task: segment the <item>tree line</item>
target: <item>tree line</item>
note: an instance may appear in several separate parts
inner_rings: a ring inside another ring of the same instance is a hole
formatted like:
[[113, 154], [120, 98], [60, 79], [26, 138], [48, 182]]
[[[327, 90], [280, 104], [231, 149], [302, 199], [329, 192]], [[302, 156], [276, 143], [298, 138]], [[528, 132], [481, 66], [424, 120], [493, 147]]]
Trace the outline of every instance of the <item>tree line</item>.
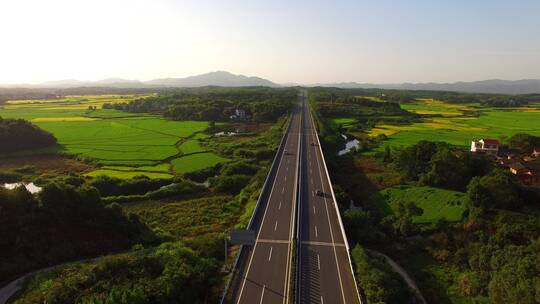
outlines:
[[0, 153], [11, 153], [24, 150], [37, 149], [57, 145], [57, 140], [53, 135], [45, 131], [25, 120], [21, 119], [4, 119], [0, 116], [0, 141], [3, 145], [0, 145]]
[[11, 191], [0, 187], [0, 248], [0, 281], [4, 281], [31, 270], [75, 259], [79, 259], [105, 253], [125, 250], [134, 244], [155, 242], [155, 235], [135, 215], [126, 215], [118, 204], [104, 205], [97, 189], [84, 184], [71, 184], [67, 181], [54, 181], [44, 186], [41, 192], [36, 196], [29, 193], [23, 185]]
[[108, 108], [137, 113], [156, 113], [173, 120], [195, 120], [218, 121], [228, 121], [237, 109], [244, 111], [246, 117], [238, 117], [246, 121], [261, 122], [273, 122], [292, 109], [293, 104], [297, 99], [297, 91], [293, 89], [251, 88], [200, 88], [196, 89], [187, 89], [165, 93], [155, 96], [139, 99], [128, 103], [104, 104], [102, 108]]

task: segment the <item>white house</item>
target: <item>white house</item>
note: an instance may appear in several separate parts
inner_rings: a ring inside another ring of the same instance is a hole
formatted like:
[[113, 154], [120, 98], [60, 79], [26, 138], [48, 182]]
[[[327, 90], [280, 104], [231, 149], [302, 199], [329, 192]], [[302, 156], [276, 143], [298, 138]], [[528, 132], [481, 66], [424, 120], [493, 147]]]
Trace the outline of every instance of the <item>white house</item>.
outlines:
[[246, 117], [246, 111], [242, 109], [235, 109], [235, 114], [231, 115], [230, 118], [231, 119], [245, 119]]
[[241, 109], [237, 109], [235, 110], [235, 114], [238, 118], [243, 119], [247, 118], [246, 117], [246, 113], [245, 110]]
[[499, 141], [494, 139], [482, 139], [478, 140], [473, 140], [471, 143], [471, 152], [481, 152], [493, 155], [497, 155], [499, 148]]

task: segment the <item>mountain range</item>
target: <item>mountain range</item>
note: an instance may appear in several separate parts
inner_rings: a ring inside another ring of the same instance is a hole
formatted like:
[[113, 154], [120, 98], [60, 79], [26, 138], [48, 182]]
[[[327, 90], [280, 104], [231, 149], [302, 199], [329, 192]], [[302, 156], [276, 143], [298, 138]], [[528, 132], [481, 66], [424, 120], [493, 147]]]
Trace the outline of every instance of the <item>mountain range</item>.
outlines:
[[250, 86], [262, 86], [277, 87], [278, 85], [268, 80], [257, 77], [250, 77], [242, 75], [237, 75], [224, 71], [218, 71], [182, 78], [170, 78], [156, 79], [148, 81], [131, 80], [119, 78], [109, 78], [97, 81], [82, 81], [74, 79], [70, 79], [55, 81], [50, 81], [32, 85], [10, 85], [10, 87], [15, 87], [58, 88], [93, 87], [137, 88], [168, 87], [190, 87], [213, 86], [233, 87]]
[[507, 80], [494, 79], [490, 80], [477, 81], [469, 82], [439, 83], [412, 83], [390, 84], [376, 84], [349, 82], [325, 84], [315, 84], [321, 86], [347, 88], [374, 88], [387, 89], [410, 90], [444, 91], [450, 91], [474, 93], [507, 94], [527, 94], [540, 93], [540, 79]]
[[219, 86], [228, 87], [257, 86], [278, 87], [301, 85], [309, 87], [316, 86], [347, 88], [370, 88], [412, 90], [451, 91], [477, 93], [510, 94], [525, 94], [540, 93], [540, 79], [506, 80], [495, 79], [469, 82], [439, 83], [414, 83], [384, 84], [349, 82], [312, 84], [304, 85], [292, 83], [282, 84], [277, 84], [269, 80], [258, 77], [251, 77], [233, 74], [225, 71], [216, 71], [203, 74], [181, 78], [165, 78], [146, 81], [132, 80], [117, 78], [109, 78], [97, 81], [83, 81], [72, 79], [45, 82], [38, 84], [1, 85], [0, 87], [39, 88], [65, 88], [90, 87], [135, 88], [183, 87]]

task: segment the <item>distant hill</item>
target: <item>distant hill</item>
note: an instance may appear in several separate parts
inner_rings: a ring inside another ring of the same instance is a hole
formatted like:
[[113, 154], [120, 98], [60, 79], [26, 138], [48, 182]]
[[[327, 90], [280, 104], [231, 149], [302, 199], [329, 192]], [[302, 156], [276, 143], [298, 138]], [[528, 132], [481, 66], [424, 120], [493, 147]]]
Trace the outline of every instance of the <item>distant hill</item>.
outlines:
[[63, 80], [49, 81], [34, 85], [32, 86], [36, 87], [49, 87], [54, 88], [67, 87], [71, 87], [84, 86], [85, 82], [83, 81], [78, 80], [74, 79], [67, 79]]
[[[83, 81], [72, 79], [45, 82], [38, 84], [0, 85], [0, 88], [55, 88], [62, 89], [86, 87], [90, 88], [147, 89], [163, 87], [190, 87], [213, 86], [233, 87], [248, 86], [266, 86], [271, 87], [302, 86], [302, 84], [292, 83], [278, 84], [266, 79], [233, 74], [225, 71], [216, 71], [203, 74], [181, 78], [165, 78], [146, 81], [132, 80], [117, 78], [109, 78], [97, 81]], [[493, 79], [488, 80], [469, 82], [439, 83], [409, 83], [387, 84], [361, 83], [356, 82], [324, 83], [305, 85], [309, 87], [318, 86], [348, 88], [370, 88], [412, 90], [445, 91], [450, 91], [476, 93], [507, 94], [527, 94], [540, 93], [540, 79], [506, 80]]]
[[65, 88], [88, 87], [132, 88], [176, 87], [190, 87], [213, 86], [233, 87], [248, 86], [264, 86], [277, 87], [278, 85], [268, 80], [258, 77], [250, 77], [242, 75], [237, 75], [224, 71], [218, 71], [182, 78], [169, 78], [157, 79], [143, 82], [136, 80], [130, 80], [119, 78], [109, 78], [97, 81], [82, 81], [74, 79], [70, 79], [44, 82], [39, 84], [2, 85], [1, 87], [41, 88]]
[[476, 93], [507, 94], [525, 94], [540, 93], [540, 79], [533, 79], [515, 80], [517, 81], [493, 79], [494, 80], [489, 80], [470, 82], [440, 83], [414, 83], [392, 84], [376, 84], [349, 82], [325, 84], [316, 84], [322, 86], [328, 86], [346, 88], [373, 88], [390, 89], [413, 90], [449, 91]]
[[184, 78], [171, 78], [157, 79], [145, 82], [146, 85], [176, 87], [190, 87], [213, 86], [237, 87], [242, 86], [268, 86], [273, 87], [278, 86], [274, 83], [265, 79], [257, 77], [250, 77], [242, 75], [237, 75], [224, 71], [217, 71]]
[[106, 79], [100, 80], [92, 83], [95, 85], [100, 86], [126, 87], [141, 86], [143, 85], [143, 83], [137, 80], [130, 80], [119, 78], [108, 78]]

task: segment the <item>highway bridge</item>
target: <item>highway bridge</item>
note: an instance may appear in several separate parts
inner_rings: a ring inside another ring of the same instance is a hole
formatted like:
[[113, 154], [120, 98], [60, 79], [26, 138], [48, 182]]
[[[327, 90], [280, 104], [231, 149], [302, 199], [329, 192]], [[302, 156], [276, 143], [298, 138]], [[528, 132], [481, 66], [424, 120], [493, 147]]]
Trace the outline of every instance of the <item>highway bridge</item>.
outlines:
[[315, 126], [305, 95], [301, 94], [297, 105], [293, 110], [290, 121], [276, 154], [248, 228], [256, 234], [254, 245], [243, 245], [237, 257], [231, 278], [221, 303], [361, 303], [349, 256], [349, 248]]

